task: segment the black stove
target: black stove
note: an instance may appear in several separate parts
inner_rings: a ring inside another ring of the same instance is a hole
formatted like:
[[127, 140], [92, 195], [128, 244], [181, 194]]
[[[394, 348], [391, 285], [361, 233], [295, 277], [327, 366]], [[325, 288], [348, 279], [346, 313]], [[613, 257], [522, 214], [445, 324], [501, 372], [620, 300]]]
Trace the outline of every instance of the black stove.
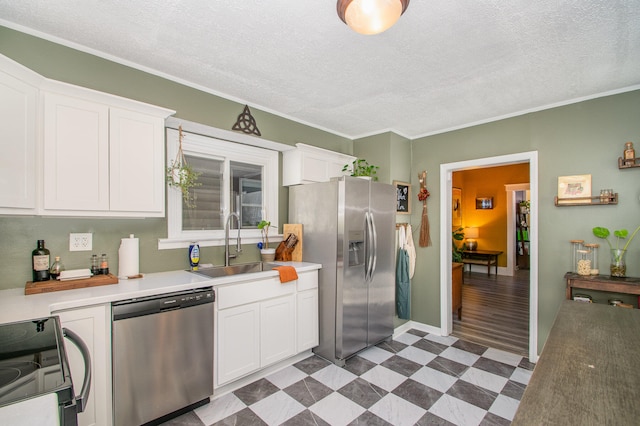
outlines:
[[63, 333], [58, 316], [4, 324], [0, 324], [0, 407], [51, 393], [57, 393], [59, 405], [63, 407], [75, 407], [75, 402], [70, 372], [64, 347]]

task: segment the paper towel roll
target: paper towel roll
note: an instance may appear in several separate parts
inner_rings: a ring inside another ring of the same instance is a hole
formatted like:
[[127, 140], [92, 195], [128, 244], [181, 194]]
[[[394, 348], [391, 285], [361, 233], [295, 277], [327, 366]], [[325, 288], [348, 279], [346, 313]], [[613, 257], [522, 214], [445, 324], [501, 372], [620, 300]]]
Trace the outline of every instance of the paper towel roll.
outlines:
[[139, 238], [134, 238], [134, 234], [130, 234], [129, 238], [122, 238], [120, 247], [118, 251], [119, 259], [119, 270], [118, 277], [122, 279], [139, 274]]

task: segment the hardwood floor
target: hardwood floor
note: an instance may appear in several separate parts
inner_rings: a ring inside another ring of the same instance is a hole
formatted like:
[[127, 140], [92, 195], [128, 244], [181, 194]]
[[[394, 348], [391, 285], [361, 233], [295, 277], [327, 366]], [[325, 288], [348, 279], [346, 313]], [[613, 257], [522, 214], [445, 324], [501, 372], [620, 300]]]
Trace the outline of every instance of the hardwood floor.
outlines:
[[475, 272], [469, 273], [465, 271], [462, 293], [462, 320], [458, 320], [457, 314], [453, 316], [453, 335], [462, 339], [525, 356], [528, 356], [529, 322], [529, 270], [518, 270], [513, 277], [499, 276], [492, 274], [489, 278], [485, 273]]

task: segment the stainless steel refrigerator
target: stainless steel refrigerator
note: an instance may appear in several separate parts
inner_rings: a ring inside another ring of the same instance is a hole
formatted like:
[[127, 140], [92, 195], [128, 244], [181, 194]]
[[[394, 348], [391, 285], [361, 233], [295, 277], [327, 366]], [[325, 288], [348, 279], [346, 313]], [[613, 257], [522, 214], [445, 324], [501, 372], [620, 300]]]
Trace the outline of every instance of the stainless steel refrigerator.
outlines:
[[363, 349], [387, 339], [392, 335], [395, 306], [395, 188], [391, 185], [350, 177], [342, 177], [328, 182], [294, 186], [289, 188], [289, 222], [303, 224], [303, 261], [323, 264], [319, 274], [320, 342], [313, 352], [338, 365], [344, 365], [345, 360]]

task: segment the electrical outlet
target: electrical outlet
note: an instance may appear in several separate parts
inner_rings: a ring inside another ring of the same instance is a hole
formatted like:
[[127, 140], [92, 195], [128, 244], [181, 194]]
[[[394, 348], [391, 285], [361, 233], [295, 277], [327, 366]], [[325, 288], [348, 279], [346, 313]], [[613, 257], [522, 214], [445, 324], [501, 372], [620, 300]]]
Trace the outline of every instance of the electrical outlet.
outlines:
[[92, 233], [70, 233], [69, 244], [69, 251], [92, 251]]

